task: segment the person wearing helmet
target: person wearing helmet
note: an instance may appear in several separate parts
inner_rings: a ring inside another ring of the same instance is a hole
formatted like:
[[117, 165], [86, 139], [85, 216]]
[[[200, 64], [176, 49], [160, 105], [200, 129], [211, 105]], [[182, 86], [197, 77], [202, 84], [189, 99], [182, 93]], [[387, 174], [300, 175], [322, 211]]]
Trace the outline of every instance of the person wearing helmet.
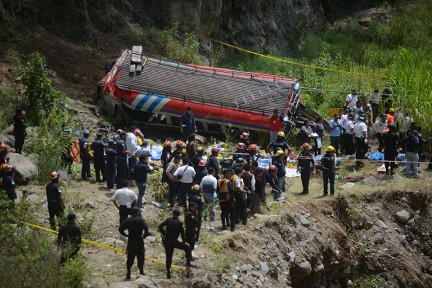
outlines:
[[26, 115], [25, 111], [19, 108], [17, 108], [13, 116], [13, 120], [15, 139], [15, 152], [21, 154], [22, 154], [22, 150], [25, 140], [26, 134], [27, 136], [26, 127], [27, 129], [26, 120]]
[[166, 170], [168, 165], [172, 158], [172, 152], [171, 141], [168, 139], [164, 141], [163, 145], [162, 143], [163, 150], [162, 148], [161, 158], [161, 162], [163, 170], [162, 177], [161, 181], [164, 183], [169, 183], [169, 180], [166, 174]]
[[[398, 150], [401, 146], [402, 143], [396, 131], [396, 127], [393, 123], [389, 125], [389, 131], [383, 134], [380, 138], [380, 147], [384, 147], [384, 159], [385, 160], [386, 175], [394, 175], [394, 169], [396, 165], [395, 161], [398, 154]], [[388, 170], [390, 166], [390, 171]]]
[[249, 136], [250, 135], [249, 131], [245, 131], [241, 133], [240, 136], [239, 142], [244, 143], [245, 147], [249, 147], [250, 143]]
[[206, 165], [207, 164], [205, 160], [203, 159], [201, 159], [197, 165], [197, 166], [196, 170], [195, 168], [196, 174], [194, 178], [194, 183], [196, 184], [200, 184], [202, 179], [207, 175], [208, 175], [208, 171]]
[[[277, 200], [282, 192], [279, 187], [278, 183], [278, 179], [277, 175], [278, 169], [274, 164], [270, 165], [266, 172], [266, 177], [265, 175], [266, 181], [270, 185], [272, 189], [271, 193], [273, 194], [274, 199], [276, 199]], [[262, 200], [265, 204], [266, 197], [265, 199], [265, 194]]]
[[220, 149], [216, 147], [212, 147], [214, 148], [211, 148], [211, 155], [208, 157], [207, 162], [207, 169], [212, 168], [215, 170], [215, 176], [218, 180], [219, 179], [219, 175], [220, 169], [219, 163], [217, 157], [219, 153]]
[[379, 118], [373, 125], [371, 129], [371, 132], [374, 136], [379, 142], [382, 135], [385, 131], [387, 127], [387, 116], [384, 112], [383, 114], [381, 114]]
[[9, 164], [3, 164], [3, 174], [1, 186], [1, 190], [5, 191], [7, 193], [8, 199], [14, 202], [16, 198], [17, 199], [15, 179], [14, 178], [14, 172], [15, 168], [13, 165]]
[[335, 160], [335, 149], [333, 146], [329, 146], [326, 148], [326, 152], [324, 155], [321, 160], [321, 168], [323, 171], [323, 183], [324, 187], [323, 196], [327, 196], [328, 194], [328, 184], [330, 184], [330, 196], [334, 196], [335, 188], [335, 165], [336, 167]]
[[[82, 240], [81, 239], [82, 235], [80, 227], [75, 224], [76, 219], [76, 215], [73, 213], [69, 213], [67, 216], [67, 223], [60, 227], [57, 239], [57, 243], [62, 249], [62, 253], [60, 261], [61, 264], [66, 263], [70, 259], [74, 259], [78, 252], [80, 248]], [[72, 247], [72, 251], [68, 246], [68, 243]]]
[[175, 146], [176, 147], [174, 151], [173, 150], [173, 154], [176, 153], [181, 153], [179, 154], [183, 153], [183, 149], [185, 146], [184, 142], [181, 140], [177, 140]]
[[182, 161], [183, 166], [179, 167], [175, 172], [175, 173], [172, 175], [176, 177], [177, 181], [179, 181], [179, 188], [178, 201], [180, 205], [186, 208], [187, 206], [186, 200], [191, 193], [191, 188], [193, 184], [193, 180], [196, 174], [195, 170], [191, 164], [188, 158], [184, 157]]
[[[131, 210], [131, 217], [122, 222], [118, 229], [119, 233], [128, 239], [127, 244], [127, 259], [126, 266], [127, 270], [126, 279], [130, 281], [131, 275], [131, 269], [133, 265], [135, 256], [136, 257], [140, 275], [145, 275], [144, 272], [145, 250], [144, 239], [148, 236], [152, 235], [149, 231], [148, 227], [146, 223], [140, 214], [140, 209], [137, 207], [133, 207]], [[124, 233], [128, 229], [128, 234]]]
[[191, 193], [188, 198], [188, 203], [192, 203], [191, 202], [195, 203], [198, 213], [197, 215], [198, 225], [196, 236], [196, 241], [198, 241], [199, 237], [199, 231], [200, 233], [202, 214], [203, 210], [205, 201], [202, 192], [201, 188], [199, 184], [194, 184], [191, 189]]
[[391, 124], [395, 123], [395, 119], [394, 118], [395, 114], [395, 110], [394, 108], [390, 108], [388, 109], [387, 118], [387, 123], [388, 125]]
[[117, 153], [115, 149], [116, 144], [115, 144], [114, 140], [110, 139], [108, 141], [108, 147], [106, 151], [106, 175], [107, 187], [110, 189], [114, 188], [115, 179], [116, 175], [116, 159]]
[[281, 129], [283, 122], [283, 118], [281, 114], [280, 116], [278, 110], [276, 107], [273, 111], [272, 115], [270, 115], [267, 119], [268, 122], [270, 122], [270, 143], [276, 141], [278, 132], [282, 130]]
[[364, 165], [363, 161], [368, 150], [368, 141], [367, 134], [368, 128], [365, 122], [365, 116], [361, 115], [355, 125], [353, 130], [355, 139], [356, 149], [356, 160], [357, 158], [356, 165], [358, 166], [362, 166]]
[[[165, 249], [166, 257], [166, 261], [167, 279], [171, 279], [171, 269], [172, 259], [173, 253], [175, 248], [180, 249], [185, 251], [187, 264], [186, 264], [189, 268], [191, 265], [192, 257], [190, 245], [186, 243], [185, 232], [183, 227], [183, 223], [179, 220], [180, 212], [178, 208], [173, 210], [173, 216], [164, 220], [158, 227], [159, 232], [161, 233], [162, 239]], [[181, 236], [182, 242], [178, 241], [178, 236]]]
[[223, 177], [218, 180], [217, 189], [218, 196], [221, 209], [221, 214], [222, 230], [226, 230], [229, 226], [231, 231], [235, 231], [235, 205], [234, 201], [235, 197], [232, 187], [231, 179], [234, 174], [233, 169], [224, 169], [222, 173]]
[[256, 144], [250, 144], [247, 150], [249, 152], [247, 156], [246, 154], [246, 160], [249, 165], [250, 165], [254, 162], [258, 161], [258, 154], [257, 156], [258, 149]]
[[339, 114], [335, 113], [333, 119], [329, 122], [330, 132], [330, 138], [331, 146], [335, 147], [335, 151], [338, 156], [339, 151], [340, 141], [340, 140], [342, 132], [342, 127], [341, 122], [339, 118]]
[[88, 138], [90, 134], [89, 130], [85, 130], [84, 132], [83, 130], [83, 137], [79, 138], [79, 142], [80, 156], [82, 162], [81, 179], [85, 181], [89, 178], [91, 177], [90, 161], [89, 146]]
[[243, 159], [246, 153], [246, 148], [244, 143], [242, 142], [238, 142], [236, 146], [237, 148], [235, 152], [233, 154], [233, 158], [231, 158], [235, 161], [239, 160], [240, 158]]
[[[100, 133], [97, 133], [97, 137], [92, 143], [91, 148], [94, 152], [93, 163], [94, 161], [94, 166], [96, 177], [96, 181], [99, 182], [104, 182], [106, 177], [105, 176], [105, 145], [102, 140], [102, 133], [98, 132]], [[102, 175], [102, 180], [101, 177], [101, 173]]]
[[297, 172], [299, 172], [301, 176], [302, 186], [303, 186], [303, 190], [301, 194], [309, 194], [309, 183], [311, 172], [313, 172], [314, 168], [314, 160], [313, 155], [309, 152], [312, 148], [310, 144], [306, 143], [305, 142], [302, 146], [302, 152], [299, 154], [298, 159], [298, 163]]
[[[286, 171], [285, 166], [285, 162], [284, 160], [285, 154], [283, 150], [278, 150], [275, 155], [276, 156], [273, 161], [272, 164], [277, 167], [277, 183], [280, 191], [285, 192], [285, 177]], [[274, 195], [279, 197], [278, 198], [281, 196], [279, 195]], [[278, 199], [275, 196], [275, 201]]]
[[197, 133], [197, 129], [196, 124], [193, 113], [192, 112], [192, 107], [187, 107], [186, 111], [187, 112], [182, 115], [180, 123], [180, 131], [182, 135], [183, 139], [183, 142], [186, 142], [188, 139], [190, 134]]
[[285, 134], [283, 131], [279, 131], [277, 135], [277, 139], [273, 142], [270, 143], [267, 147], [267, 152], [270, 152], [272, 148], [273, 152], [274, 155], [278, 149], [282, 149], [285, 153], [289, 153], [290, 148], [286, 141], [285, 140]]
[[232, 176], [231, 181], [235, 197], [236, 206], [235, 207], [236, 212], [235, 215], [235, 221], [237, 225], [241, 221], [243, 225], [247, 225], [247, 197], [249, 192], [245, 189], [244, 182], [242, 178], [244, 172], [242, 166], [235, 167], [235, 174]]
[[61, 188], [59, 184], [59, 172], [54, 171], [50, 173], [51, 182], [46, 186], [46, 192], [48, 205], [49, 219], [51, 229], [56, 230], [56, 223], [54, 217], [58, 217], [62, 215], [65, 207], [62, 196], [62, 192]]

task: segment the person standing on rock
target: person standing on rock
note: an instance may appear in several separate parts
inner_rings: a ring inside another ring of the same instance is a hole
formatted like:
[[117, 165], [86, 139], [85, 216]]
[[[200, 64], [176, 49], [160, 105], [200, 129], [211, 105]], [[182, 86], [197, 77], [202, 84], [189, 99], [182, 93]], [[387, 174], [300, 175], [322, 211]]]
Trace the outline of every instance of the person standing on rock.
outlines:
[[[75, 224], [76, 216], [74, 213], [69, 213], [67, 216], [68, 223], [60, 227], [57, 240], [57, 244], [62, 248], [62, 253], [60, 263], [63, 264], [67, 262], [67, 260], [74, 258], [78, 252], [80, 248], [82, 240], [81, 239], [82, 235], [80, 227]], [[66, 244], [71, 244], [68, 248]]]
[[[162, 236], [162, 241], [164, 245], [165, 249], [166, 257], [166, 261], [167, 279], [171, 279], [171, 268], [173, 253], [175, 248], [180, 249], [185, 251], [187, 264], [185, 264], [189, 267], [191, 266], [192, 256], [190, 246], [186, 242], [185, 234], [182, 222], [179, 220], [180, 212], [179, 208], [178, 209], [173, 210], [173, 218], [168, 218], [161, 223], [158, 228]], [[183, 241], [181, 242], [177, 240], [180, 235]]]
[[309, 183], [311, 172], [313, 172], [314, 168], [314, 160], [313, 155], [309, 152], [312, 148], [310, 144], [306, 143], [305, 142], [302, 146], [303, 151], [299, 154], [297, 171], [300, 172], [303, 189], [302, 193], [299, 194], [309, 194]]
[[[105, 145], [102, 140], [102, 133], [98, 132], [100, 133], [97, 133], [97, 137], [92, 143], [92, 149], [94, 152], [94, 156], [93, 158], [94, 162], [94, 166], [96, 177], [96, 181], [99, 182], [104, 182], [106, 177], [105, 176]], [[101, 177], [101, 173], [102, 175], [102, 180]]]
[[13, 117], [14, 126], [15, 140], [15, 149], [16, 153], [22, 154], [22, 150], [25, 140], [25, 138], [27, 134], [26, 130], [27, 126], [25, 122], [26, 113], [22, 109], [18, 108], [14, 114]]
[[226, 230], [229, 226], [232, 232], [235, 228], [235, 209], [234, 196], [232, 195], [233, 189], [232, 191], [232, 186], [230, 182], [231, 177], [234, 175], [234, 171], [231, 169], [223, 170], [223, 178], [218, 180], [218, 193], [219, 203], [221, 208], [221, 212], [222, 230]]
[[91, 177], [90, 160], [89, 147], [88, 138], [90, 134], [89, 130], [85, 130], [84, 132], [83, 130], [83, 137], [79, 138], [79, 142], [80, 156], [82, 163], [81, 179], [85, 181], [89, 178]]
[[59, 184], [59, 172], [54, 171], [50, 173], [51, 182], [46, 186], [46, 192], [48, 204], [49, 220], [51, 229], [56, 230], [56, 223], [54, 217], [58, 217], [62, 215], [65, 207], [62, 196], [62, 192], [61, 188]]
[[335, 166], [336, 168], [335, 161], [335, 148], [332, 146], [328, 146], [326, 149], [326, 154], [322, 157], [321, 162], [321, 168], [323, 171], [323, 181], [324, 187], [323, 196], [327, 196], [328, 194], [328, 185], [330, 182], [330, 196], [334, 196], [335, 188], [334, 189], [335, 179]]
[[147, 178], [148, 174], [153, 172], [153, 170], [148, 164], [148, 158], [145, 156], [141, 156], [138, 163], [135, 167], [134, 171], [135, 175], [135, 181], [138, 188], [139, 193], [138, 194], [138, 208], [142, 211], [144, 211], [143, 204], [143, 199], [147, 186]]
[[[145, 275], [144, 270], [145, 250], [144, 239], [148, 236], [150, 236], [149, 230], [147, 225], [143, 218], [140, 215], [140, 209], [137, 207], [133, 207], [131, 210], [131, 217], [127, 219], [119, 226], [118, 230], [123, 236], [128, 238], [127, 247], [127, 261], [126, 265], [127, 269], [126, 279], [129, 280], [131, 279], [131, 269], [133, 265], [136, 256], [140, 275]], [[128, 234], [124, 233], [128, 229]]]
[[5, 191], [7, 195], [9, 200], [13, 202], [17, 199], [16, 188], [16, 186], [14, 178], [14, 172], [15, 168], [13, 165], [9, 164], [2, 164], [3, 166], [3, 174], [1, 186], [1, 190]]
[[115, 149], [115, 144], [114, 140], [110, 139], [108, 141], [108, 148], [106, 151], [106, 175], [107, 187], [110, 189], [114, 188], [114, 186], [116, 175], [116, 166], [117, 168], [116, 161], [117, 153]]
[[128, 180], [123, 180], [123, 184], [122, 182], [121, 188], [116, 191], [111, 199], [115, 206], [119, 211], [119, 216], [120, 218], [119, 221], [121, 225], [128, 217], [131, 208], [137, 204], [137, 197], [134, 191], [130, 190], [129, 188], [130, 184]]
[[117, 139], [116, 146], [116, 154], [117, 152], [116, 159], [117, 172], [116, 179], [116, 185], [117, 189], [120, 189], [124, 182], [127, 178], [128, 173], [127, 156], [131, 154], [126, 148], [126, 143], [125, 145], [126, 137], [126, 133], [122, 131], [120, 134], [120, 137], [118, 141]]

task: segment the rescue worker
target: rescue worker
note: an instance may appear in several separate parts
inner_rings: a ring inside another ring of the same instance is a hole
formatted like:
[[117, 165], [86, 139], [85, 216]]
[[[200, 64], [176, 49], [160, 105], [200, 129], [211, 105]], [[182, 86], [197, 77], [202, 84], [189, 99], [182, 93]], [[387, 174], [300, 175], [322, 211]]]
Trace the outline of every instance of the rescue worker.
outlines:
[[126, 137], [126, 133], [121, 131], [119, 140], [117, 140], [116, 145], [116, 164], [117, 168], [116, 181], [116, 185], [117, 189], [121, 188], [124, 182], [128, 177], [127, 176], [129, 171], [128, 169], [127, 160], [127, 156], [131, 154], [126, 148], [126, 143], [125, 145]]
[[[270, 166], [267, 171], [265, 177], [267, 182], [267, 184], [268, 182], [272, 189], [271, 193], [273, 194], [273, 200], [276, 201], [280, 196], [282, 192], [279, 187], [278, 183], [278, 179], [277, 175], [278, 169], [275, 165], [270, 165]], [[265, 196], [263, 199], [264, 203], [265, 201]]]
[[188, 198], [188, 203], [195, 203], [197, 211], [197, 217], [198, 223], [197, 230], [195, 235], [196, 237], [195, 241], [199, 241], [199, 236], [202, 220], [202, 215], [204, 204], [204, 200], [201, 189], [199, 184], [196, 184], [192, 186], [191, 190], [191, 194]]
[[173, 152], [173, 156], [176, 152], [178, 154], [182, 154], [183, 152], [183, 148], [185, 148], [185, 145], [183, 141], [181, 140], [177, 140], [175, 145], [176, 149]]
[[303, 187], [303, 191], [299, 194], [309, 194], [309, 183], [311, 172], [315, 171], [314, 170], [314, 160], [313, 156], [310, 152], [312, 148], [310, 144], [306, 143], [305, 142], [302, 146], [302, 152], [299, 154], [298, 159], [298, 163], [297, 172], [299, 172], [301, 176], [302, 185]]
[[171, 207], [172, 209], [174, 206], [174, 199], [177, 197], [179, 188], [179, 183], [174, 175], [174, 174], [179, 167], [182, 166], [181, 153], [175, 152], [173, 154], [174, 159], [170, 162], [169, 163], [165, 172], [167, 176], [169, 188], [168, 195], [168, 200]]
[[221, 208], [221, 212], [222, 230], [226, 230], [228, 226], [232, 232], [235, 228], [235, 220], [234, 201], [234, 197], [232, 194], [232, 185], [230, 180], [234, 173], [233, 169], [227, 169], [223, 171], [223, 177], [218, 180], [218, 193], [219, 203]]
[[238, 144], [237, 142], [237, 148], [233, 155], [232, 159], [236, 161], [244, 158], [246, 152], [245, 148], [245, 144], [243, 142], [239, 142]]
[[219, 175], [220, 169], [219, 163], [217, 157], [220, 150], [216, 147], [213, 147], [211, 150], [211, 155], [208, 157], [207, 162], [207, 171], [209, 168], [213, 168], [215, 172], [215, 176], [218, 180], [219, 179]]
[[196, 169], [196, 174], [194, 178], [194, 183], [199, 184], [200, 184], [202, 179], [206, 176], [208, 175], [208, 171], [206, 167], [206, 161], [202, 159], [201, 159], [198, 164]]
[[258, 149], [256, 144], [250, 144], [247, 150], [248, 150], [249, 154], [246, 156], [246, 160], [249, 165], [250, 165], [254, 162], [258, 161], [258, 157], [259, 158], [257, 155]]
[[282, 149], [285, 153], [289, 153], [288, 152], [290, 148], [288, 144], [286, 143], [285, 138], [285, 133], [282, 131], [281, 131], [277, 133], [277, 139], [273, 142], [270, 143], [267, 147], [268, 152], [270, 152], [270, 149], [273, 149], [273, 154], [275, 154], [278, 149]]
[[14, 114], [13, 117], [14, 128], [15, 138], [15, 152], [21, 154], [22, 154], [22, 150], [25, 140], [25, 138], [27, 134], [26, 130], [27, 126], [25, 122], [26, 120], [26, 113], [22, 109], [18, 108]]
[[187, 107], [186, 113], [183, 114], [181, 118], [180, 125], [180, 131], [182, 135], [183, 141], [185, 143], [188, 139], [190, 134], [197, 133], [197, 129], [193, 113], [192, 112], [192, 107]]
[[390, 108], [388, 109], [387, 118], [387, 125], [392, 124], [396, 123], [395, 122], [395, 110], [394, 108]]
[[[196, 170], [199, 166], [200, 161], [203, 160], [204, 150], [205, 149], [201, 146], [198, 146], [196, 149], [196, 153], [194, 157], [193, 155], [192, 161], [191, 159], [193, 165]], [[206, 166], [206, 160], [204, 166]]]
[[367, 126], [365, 122], [365, 118], [364, 116], [360, 116], [353, 129], [355, 139], [356, 149], [356, 165], [358, 166], [362, 166], [364, 165], [363, 161], [368, 150], [368, 146], [367, 131], [368, 130]]
[[[402, 144], [400, 139], [396, 131], [396, 126], [393, 124], [389, 124], [389, 131], [383, 134], [380, 138], [380, 146], [384, 148], [384, 156], [386, 172], [386, 175], [394, 175], [394, 169], [396, 165], [395, 161], [398, 154], [398, 149]], [[390, 166], [390, 171], [388, 170]]]
[[255, 191], [256, 182], [254, 174], [250, 171], [251, 168], [249, 164], [245, 164], [243, 169], [244, 169], [242, 177], [244, 185], [245, 190], [249, 191], [248, 192], [247, 197], [247, 207], [250, 207], [252, 197]]
[[145, 156], [141, 156], [138, 163], [135, 167], [134, 171], [135, 175], [135, 181], [139, 192], [138, 195], [138, 199], [137, 204], [138, 208], [142, 211], [145, 211], [143, 207], [143, 199], [147, 186], [147, 180], [148, 174], [152, 173], [153, 169], [148, 165], [148, 158]]
[[[93, 141], [91, 147], [94, 152], [93, 156], [94, 166], [96, 177], [96, 181], [99, 182], [104, 182], [106, 178], [105, 175], [105, 145], [102, 140], [102, 133], [98, 132], [97, 134], [97, 138]], [[102, 175], [102, 180], [101, 177], [101, 173]]]
[[108, 141], [108, 148], [106, 151], [106, 160], [107, 164], [106, 169], [106, 173], [107, 187], [110, 189], [114, 188], [114, 182], [115, 184], [117, 166], [116, 161], [117, 153], [115, 149], [116, 144], [115, 144], [114, 140], [110, 139]]
[[217, 188], [217, 180], [214, 176], [215, 173], [214, 168], [210, 167], [208, 170], [208, 175], [207, 175], [201, 179], [200, 183], [200, 187], [203, 192], [204, 200], [204, 205], [203, 210], [205, 214], [204, 218], [206, 222], [209, 218], [211, 222], [215, 221], [215, 204], [214, 193], [216, 192]]
[[9, 151], [9, 147], [6, 143], [0, 142], [0, 165], [3, 164], [5, 164], [7, 161], [7, 156]]
[[15, 168], [13, 165], [9, 164], [3, 164], [3, 174], [1, 186], [1, 190], [3, 190], [7, 194], [9, 201], [10, 199], [13, 203], [17, 198], [16, 190], [16, 186], [14, 178], [14, 172]]
[[[190, 246], [186, 243], [185, 234], [182, 222], [179, 220], [180, 212], [179, 208], [178, 209], [173, 210], [173, 217], [165, 220], [159, 225], [158, 229], [161, 234], [163, 243], [165, 248], [166, 257], [166, 261], [167, 279], [171, 279], [171, 269], [172, 259], [173, 253], [175, 248], [180, 249], [185, 251], [187, 264], [186, 265], [190, 267], [191, 265], [192, 257], [191, 250]], [[181, 236], [182, 242], [178, 241], [178, 236]]]
[[[277, 167], [277, 184], [279, 188], [280, 191], [285, 192], [285, 176], [286, 172], [284, 158], [285, 154], [283, 150], [278, 150], [275, 155], [276, 156], [273, 160], [272, 164]], [[274, 199], [275, 201], [278, 199]]]
[[162, 177], [161, 181], [164, 183], [168, 183], [169, 180], [165, 172], [166, 172], [167, 167], [172, 158], [172, 152], [171, 141], [168, 139], [164, 141], [164, 142], [162, 145], [163, 149], [162, 150], [161, 159], [162, 169], [163, 167]]
[[139, 148], [138, 141], [135, 132], [137, 130], [135, 126], [130, 126], [128, 132], [126, 133], [126, 137], [125, 141], [126, 149], [129, 153], [127, 157], [128, 169], [126, 175], [126, 179], [130, 180], [129, 179], [129, 175], [128, 171], [131, 170], [135, 169], [135, 166], [137, 162], [136, 154]]
[[[124, 236], [128, 238], [127, 245], [127, 259], [126, 266], [127, 270], [126, 279], [129, 280], [131, 279], [131, 269], [134, 263], [135, 258], [136, 256], [140, 275], [145, 275], [144, 270], [145, 250], [144, 239], [151, 234], [145, 221], [140, 215], [140, 209], [137, 207], [133, 207], [131, 210], [131, 217], [122, 222], [118, 229], [119, 233]], [[129, 233], [125, 234], [126, 229]]]
[[254, 171], [254, 176], [256, 181], [254, 194], [253, 192], [252, 196], [250, 214], [252, 216], [257, 213], [261, 213], [260, 209], [261, 205], [261, 201], [264, 200], [265, 202], [265, 189], [266, 181], [265, 176], [264, 169], [260, 167], [257, 167]]
[[69, 213], [67, 216], [67, 220], [68, 222], [60, 227], [57, 240], [57, 244], [62, 248], [62, 253], [60, 261], [61, 265], [65, 263], [70, 259], [74, 259], [77, 254], [80, 248], [82, 240], [81, 239], [82, 235], [80, 227], [75, 224], [76, 219], [76, 215], [73, 213]]
[[236, 224], [240, 223], [240, 220], [243, 225], [247, 225], [247, 196], [249, 192], [245, 188], [244, 183], [242, 177], [244, 172], [242, 167], [237, 166], [234, 171], [236, 173], [232, 176], [231, 181], [232, 185], [235, 196], [236, 208], [235, 218], [236, 220]]
[[60, 217], [63, 213], [65, 207], [62, 196], [62, 192], [61, 188], [59, 184], [59, 172], [54, 171], [50, 173], [51, 182], [46, 186], [46, 192], [48, 205], [49, 219], [51, 229], [56, 230], [55, 216]]
[[181, 206], [186, 207], [186, 200], [187, 200], [191, 193], [191, 188], [193, 184], [193, 180], [196, 174], [195, 170], [192, 165], [190, 165], [189, 159], [185, 157], [182, 161], [183, 165], [183, 166], [179, 167], [173, 174], [179, 182], [179, 188], [178, 201]]
[[90, 134], [89, 130], [85, 130], [84, 132], [83, 130], [83, 137], [79, 138], [79, 142], [80, 156], [82, 163], [81, 179], [85, 181], [89, 178], [91, 177], [90, 160], [89, 147], [88, 138]]
[[199, 213], [195, 202], [189, 202], [189, 208], [186, 213], [185, 216], [185, 226], [186, 230], [185, 237], [186, 243], [188, 243], [191, 250], [193, 251], [195, 247], [195, 243], [197, 239], [198, 228], [200, 220], [198, 214]]
[[[190, 161], [193, 161], [194, 158], [197, 154], [197, 145], [195, 137], [195, 134], [190, 134], [188, 138], [188, 142], [186, 145], [186, 152], [188, 157]], [[192, 163], [193, 165], [193, 162]]]
[[342, 144], [343, 142], [344, 150], [346, 155], [351, 155], [356, 152], [354, 151], [356, 150], [355, 141], [353, 135], [354, 123], [355, 115], [351, 113], [348, 116], [348, 121], [346, 121], [344, 127], [343, 125], [344, 133], [342, 136], [343, 138]]
[[334, 151], [335, 153], [335, 148], [332, 146], [328, 146], [326, 149], [326, 154], [322, 157], [321, 162], [321, 168], [323, 171], [323, 181], [324, 187], [323, 196], [327, 196], [328, 194], [328, 185], [330, 182], [330, 196], [334, 196], [335, 188], [334, 189], [335, 179], [335, 156]]
[[123, 182], [120, 189], [117, 190], [113, 195], [111, 199], [115, 206], [119, 211], [119, 223], [121, 224], [127, 219], [129, 214], [132, 207], [132, 206], [136, 206], [137, 202], [137, 197], [134, 191], [130, 190], [129, 188], [130, 184], [128, 180], [123, 180]]
[[250, 135], [249, 131], [244, 131], [244, 133], [243, 131], [241, 135], [240, 133], [240, 138], [238, 142], [244, 143], [245, 147], [249, 147], [250, 143], [249, 136]]

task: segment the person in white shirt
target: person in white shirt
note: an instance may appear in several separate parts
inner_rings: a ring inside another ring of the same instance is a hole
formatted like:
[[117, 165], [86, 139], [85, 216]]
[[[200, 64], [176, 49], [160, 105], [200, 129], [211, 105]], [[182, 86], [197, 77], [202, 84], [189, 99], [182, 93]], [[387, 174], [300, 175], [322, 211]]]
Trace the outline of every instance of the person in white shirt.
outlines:
[[358, 100], [356, 93], [356, 90], [353, 89], [351, 93], [347, 95], [345, 105], [343, 106], [350, 108], [354, 108], [356, 105], [356, 103]]
[[136, 127], [132, 126], [129, 129], [129, 131], [126, 135], [126, 149], [131, 153], [128, 157], [128, 168], [133, 170], [137, 162], [136, 155], [136, 153], [138, 149], [138, 144], [137, 139], [135, 133]]
[[357, 158], [356, 165], [359, 166], [363, 166], [364, 164], [362, 160], [363, 159], [364, 159], [367, 152], [368, 151], [367, 126], [365, 123], [365, 118], [362, 114], [358, 119], [357, 123], [354, 125], [354, 129], [353, 130], [355, 139], [356, 147], [356, 160]]
[[210, 221], [215, 221], [215, 203], [214, 194], [217, 188], [217, 180], [214, 176], [216, 170], [212, 167], [208, 167], [208, 175], [203, 177], [200, 184], [200, 187], [203, 192], [204, 200], [204, 214], [203, 212], [204, 220], [207, 221], [208, 219], [208, 215], [210, 215]]
[[137, 197], [134, 191], [130, 190], [129, 188], [130, 184], [128, 180], [124, 180], [122, 184], [122, 187], [115, 192], [111, 199], [113, 202], [115, 206], [119, 211], [120, 220], [120, 224], [125, 220], [128, 218], [129, 212], [132, 207], [132, 206], [136, 206], [137, 202]]
[[144, 140], [142, 145], [138, 147], [136, 153], [136, 157], [140, 158], [141, 156], [150, 157], [151, 157], [151, 150], [152, 148], [149, 144], [147, 140]]
[[349, 114], [347, 121], [342, 125], [343, 131], [344, 129], [344, 133], [341, 137], [343, 138], [341, 140], [342, 150], [345, 155], [350, 155], [354, 153], [355, 147], [353, 142], [353, 138], [354, 118], [355, 118], [354, 114]]
[[196, 174], [196, 172], [189, 160], [189, 159], [185, 157], [182, 161], [184, 165], [178, 168], [173, 175], [173, 177], [174, 175], [179, 183], [180, 183], [179, 188], [178, 203], [184, 207], [186, 207], [186, 200], [188, 199], [191, 192], [191, 188], [193, 184], [193, 180]]
[[385, 113], [383, 114], [381, 114], [380, 118], [374, 123], [371, 129], [372, 134], [379, 140], [382, 134], [383, 133], [387, 126], [387, 117]]

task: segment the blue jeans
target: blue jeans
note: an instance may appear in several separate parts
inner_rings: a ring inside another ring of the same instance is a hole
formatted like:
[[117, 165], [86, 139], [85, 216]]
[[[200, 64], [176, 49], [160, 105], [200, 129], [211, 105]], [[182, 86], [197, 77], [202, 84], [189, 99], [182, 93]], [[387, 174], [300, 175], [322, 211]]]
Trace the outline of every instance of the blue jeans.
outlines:
[[[205, 218], [209, 218], [208, 217], [210, 213], [210, 219], [212, 222], [215, 218], [215, 208], [214, 210], [215, 205], [215, 201], [213, 193], [205, 193], [203, 194], [204, 198], [204, 208]], [[208, 211], [209, 210], [211, 211]]]
[[334, 186], [335, 182], [335, 173], [334, 171], [330, 171], [324, 170], [323, 173], [324, 190], [323, 193], [324, 195], [328, 195], [328, 184], [330, 184], [330, 195], [334, 195], [335, 190]]
[[146, 183], [142, 183], [136, 182], [136, 184], [138, 188], [139, 193], [138, 194], [138, 207], [140, 208], [144, 207], [142, 205], [142, 200], [144, 196], [147, 185]]
[[285, 176], [281, 176], [283, 177], [279, 177], [277, 178], [277, 182], [279, 189], [283, 192], [285, 192]]
[[405, 156], [406, 158], [406, 176], [410, 176], [412, 172], [414, 174], [412, 175], [418, 176], [418, 167], [419, 157], [418, 153], [410, 152], [406, 152]]

